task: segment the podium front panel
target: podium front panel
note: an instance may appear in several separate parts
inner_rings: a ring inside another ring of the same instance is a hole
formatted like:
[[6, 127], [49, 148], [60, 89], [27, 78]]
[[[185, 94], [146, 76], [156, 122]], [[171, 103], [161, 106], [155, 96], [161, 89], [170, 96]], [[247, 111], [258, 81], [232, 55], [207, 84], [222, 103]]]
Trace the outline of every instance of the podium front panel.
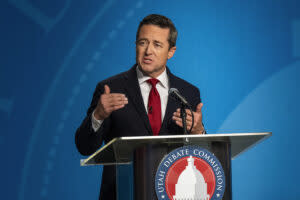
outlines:
[[116, 169], [117, 179], [116, 177], [117, 189], [117, 194], [118, 200], [158, 200], [155, 190], [155, 175], [160, 164], [167, 155], [175, 149], [183, 147], [193, 146], [200, 147], [213, 154], [221, 165], [224, 171], [225, 180], [223, 200], [232, 200], [231, 165], [231, 159], [237, 156], [259, 142], [271, 136], [271, 133], [242, 133], [240, 134], [218, 134], [196, 135], [180, 135], [158, 136], [125, 137], [115, 138], [88, 158], [82, 161], [81, 165], [85, 166], [90, 165], [117, 165]]

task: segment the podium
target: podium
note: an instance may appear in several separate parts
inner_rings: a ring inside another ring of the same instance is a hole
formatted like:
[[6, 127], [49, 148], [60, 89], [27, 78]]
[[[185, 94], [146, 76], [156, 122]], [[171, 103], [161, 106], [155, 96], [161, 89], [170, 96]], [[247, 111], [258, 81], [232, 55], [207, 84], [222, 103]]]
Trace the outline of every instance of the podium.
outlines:
[[[148, 136], [130, 137], [125, 137], [115, 138], [101, 148], [89, 157], [81, 161], [81, 166], [98, 165], [116, 165], [117, 175], [117, 196], [118, 200], [125, 200], [129, 199], [142, 200], [172, 199], [174, 197], [170, 195], [170, 191], [174, 190], [174, 184], [170, 186], [165, 186], [172, 181], [164, 180], [163, 187], [173, 188], [166, 192], [167, 188], [163, 188], [159, 189], [160, 185], [157, 182], [159, 175], [158, 168], [167, 167], [171, 168], [172, 164], [187, 162], [182, 159], [188, 160], [188, 155], [183, 155], [179, 152], [174, 152], [178, 149], [186, 148], [185, 152], [198, 153], [199, 158], [195, 157], [195, 164], [206, 159], [211, 169], [217, 169], [217, 163], [220, 163], [220, 168], [224, 169], [219, 173], [215, 172], [214, 196], [207, 197], [207, 199], [215, 199], [232, 200], [231, 169], [231, 159], [234, 159], [245, 151], [272, 135], [269, 131], [264, 133], [245, 133], [223, 134], [189, 135]], [[216, 193], [217, 189], [224, 190], [222, 194]], [[212, 187], [208, 181], [205, 188]], [[221, 177], [223, 172], [224, 179], [217, 179], [217, 177]], [[224, 188], [220, 182], [224, 180], [224, 184]], [[176, 183], [176, 191], [180, 189]], [[163, 192], [160, 197], [158, 192]], [[193, 189], [188, 186], [187, 190]], [[164, 174], [166, 173], [160, 170]]]

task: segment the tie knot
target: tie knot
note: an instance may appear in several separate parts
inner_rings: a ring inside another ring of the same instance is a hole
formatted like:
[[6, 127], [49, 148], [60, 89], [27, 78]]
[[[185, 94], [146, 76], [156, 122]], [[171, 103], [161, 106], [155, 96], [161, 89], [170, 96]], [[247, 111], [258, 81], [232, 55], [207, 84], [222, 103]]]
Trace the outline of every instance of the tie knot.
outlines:
[[160, 81], [158, 79], [152, 78], [150, 79], [149, 79], [146, 81], [152, 85], [152, 87], [153, 87], [157, 86], [155, 85]]

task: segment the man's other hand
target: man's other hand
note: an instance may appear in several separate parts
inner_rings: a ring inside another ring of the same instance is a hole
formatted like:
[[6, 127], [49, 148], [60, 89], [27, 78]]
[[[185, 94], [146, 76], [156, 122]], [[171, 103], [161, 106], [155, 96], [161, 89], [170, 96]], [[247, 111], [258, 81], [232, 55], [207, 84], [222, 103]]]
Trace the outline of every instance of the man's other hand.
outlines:
[[99, 120], [103, 120], [108, 117], [109, 117], [112, 112], [119, 109], [123, 108], [127, 103], [128, 105], [128, 100], [125, 94], [117, 93], [110, 93], [110, 89], [108, 85], [106, 85], [104, 86], [105, 92], [101, 95], [94, 113], [94, 117]]
[[[193, 112], [194, 116], [194, 125], [192, 130], [191, 131], [192, 134], [203, 134], [204, 132], [204, 128], [202, 122], [202, 111], [203, 103], [199, 103], [196, 108], [196, 112]], [[173, 116], [172, 118], [178, 126], [183, 127], [180, 111], [179, 107], [173, 114]], [[188, 109], [186, 109], [186, 118], [187, 130], [190, 130], [192, 123], [192, 115], [190, 110]]]

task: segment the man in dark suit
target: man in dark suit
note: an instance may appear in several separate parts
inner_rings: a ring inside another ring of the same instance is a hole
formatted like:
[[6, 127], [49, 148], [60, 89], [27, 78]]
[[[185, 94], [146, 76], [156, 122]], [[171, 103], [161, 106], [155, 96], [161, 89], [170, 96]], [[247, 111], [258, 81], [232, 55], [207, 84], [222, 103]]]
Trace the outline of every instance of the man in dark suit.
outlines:
[[[194, 117], [194, 125], [191, 133], [196, 134], [203, 134], [205, 131], [202, 122], [202, 116], [201, 109], [203, 105], [201, 102], [199, 90], [194, 86], [183, 80], [173, 75], [166, 66], [166, 62], [174, 55], [176, 48], [177, 31], [171, 20], [163, 16], [153, 14], [144, 18], [140, 24], [137, 32], [136, 41], [136, 63], [130, 70], [117, 75], [101, 82], [96, 87], [90, 107], [87, 112], [87, 115], [78, 129], [75, 138], [77, 147], [80, 153], [84, 155], [89, 155], [93, 153], [100, 147], [103, 142], [107, 143], [115, 137], [130, 136], [158, 135], [175, 134], [182, 134], [182, 122], [179, 109], [180, 103], [169, 97], [168, 92], [170, 88], [177, 88], [192, 106]], [[104, 200], [109, 199], [114, 200], [116, 191], [115, 175], [115, 167], [111, 166], [105, 166], [103, 172], [100, 196], [99, 199]], [[190, 129], [192, 122], [191, 112], [187, 109], [187, 129]]]

